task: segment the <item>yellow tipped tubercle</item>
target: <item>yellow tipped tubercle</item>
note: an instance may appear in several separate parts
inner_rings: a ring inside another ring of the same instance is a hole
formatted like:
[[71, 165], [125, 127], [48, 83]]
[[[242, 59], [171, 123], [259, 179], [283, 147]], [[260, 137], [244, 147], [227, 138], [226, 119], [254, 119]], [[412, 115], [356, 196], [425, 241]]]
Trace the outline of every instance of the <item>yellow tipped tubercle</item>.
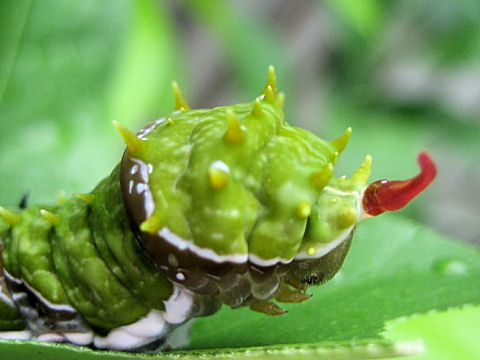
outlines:
[[232, 109], [228, 109], [226, 115], [228, 124], [228, 128], [225, 134], [225, 138], [229, 143], [233, 144], [237, 144], [241, 143], [244, 139], [244, 131], [238, 117]]
[[11, 226], [13, 226], [19, 223], [21, 219], [21, 215], [9, 210], [5, 209], [5, 208], [0, 206], [0, 216]]
[[369, 177], [371, 172], [372, 158], [369, 154], [366, 157], [359, 167], [352, 175], [349, 180], [350, 182], [362, 184], [363, 185], [367, 183]]
[[90, 203], [94, 200], [95, 196], [94, 194], [84, 193], [74, 193], [73, 196], [77, 197], [88, 203]]
[[319, 189], [323, 189], [327, 184], [330, 180], [333, 175], [333, 165], [332, 163], [328, 163], [325, 169], [325, 170], [313, 173], [311, 179], [313, 184]]
[[153, 234], [158, 232], [161, 228], [162, 227], [158, 218], [154, 216], [152, 216], [146, 220], [140, 225], [140, 229], [145, 232], [147, 232]]
[[264, 114], [261, 105], [260, 99], [259, 98], [255, 98], [257, 99], [254, 102], [253, 108], [252, 110], [252, 114], [256, 116], [263, 116]]
[[296, 213], [299, 218], [304, 219], [308, 218], [310, 216], [311, 212], [311, 206], [305, 201], [301, 201], [297, 206]]
[[273, 91], [272, 87], [269, 85], [268, 84], [267, 88], [264, 93], [264, 100], [270, 103], [275, 103], [276, 101], [276, 96], [274, 92]]
[[270, 65], [268, 68], [268, 75], [265, 87], [264, 86], [263, 94], [266, 94], [267, 91], [269, 86], [271, 87], [271, 91], [272, 91], [275, 98], [277, 94], [277, 90], [276, 75], [275, 70], [273, 65]]
[[349, 141], [352, 131], [351, 127], [348, 127], [344, 133], [339, 137], [331, 142], [332, 145], [336, 148], [338, 152], [342, 152], [345, 148]]
[[178, 84], [174, 81], [172, 84], [173, 91], [175, 102], [175, 110], [185, 111], [189, 109], [191, 109], [190, 108], [183, 97], [180, 91]]
[[67, 196], [65, 190], [60, 190], [58, 196], [58, 201], [60, 204], [64, 204], [66, 201], [67, 200]]
[[57, 214], [55, 214], [47, 210], [41, 208], [40, 213], [52, 226], [54, 226], [58, 225], [61, 221], [61, 216]]
[[225, 188], [228, 183], [229, 177], [229, 171], [228, 166], [224, 163], [220, 161], [214, 161], [210, 166], [208, 170], [208, 175], [210, 184], [213, 189], [218, 190]]
[[145, 146], [145, 142], [139, 138], [131, 131], [127, 128], [122, 125], [115, 120], [111, 121], [124, 140], [128, 149], [131, 155], [135, 156], [140, 154], [143, 150]]

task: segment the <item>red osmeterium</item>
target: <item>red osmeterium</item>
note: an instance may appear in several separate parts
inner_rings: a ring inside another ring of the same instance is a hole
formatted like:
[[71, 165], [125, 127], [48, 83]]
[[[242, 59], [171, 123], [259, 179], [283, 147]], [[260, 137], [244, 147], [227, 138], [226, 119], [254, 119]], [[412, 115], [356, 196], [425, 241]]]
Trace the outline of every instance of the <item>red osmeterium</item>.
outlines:
[[378, 215], [386, 211], [394, 211], [403, 208], [408, 202], [414, 198], [430, 184], [435, 177], [437, 172], [436, 167], [431, 157], [428, 152], [424, 151], [419, 154], [417, 160], [422, 172], [415, 177], [411, 179], [400, 181], [379, 180], [367, 186], [364, 193], [363, 202], [363, 208], [366, 214], [373, 216]]

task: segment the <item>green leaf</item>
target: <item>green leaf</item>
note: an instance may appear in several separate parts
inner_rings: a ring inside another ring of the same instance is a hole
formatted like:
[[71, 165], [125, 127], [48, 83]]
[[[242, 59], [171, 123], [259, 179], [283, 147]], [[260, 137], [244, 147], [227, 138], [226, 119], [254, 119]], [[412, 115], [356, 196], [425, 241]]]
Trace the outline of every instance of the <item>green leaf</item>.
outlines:
[[107, 118], [117, 120], [121, 123], [129, 126], [155, 119], [158, 114], [170, 113], [173, 109], [173, 98], [171, 84], [183, 67], [182, 58], [176, 52], [176, 42], [173, 33], [173, 25], [165, 5], [161, 2], [150, 0], [141, 0], [131, 3], [131, 16], [125, 45], [120, 57], [111, 86], [109, 100]]
[[282, 40], [271, 28], [257, 12], [255, 6], [254, 11], [244, 15], [227, 2], [219, 1], [215, 2], [198, 0], [189, 0], [187, 3], [190, 11], [203, 21], [214, 34], [218, 44], [229, 58], [229, 63], [238, 76], [229, 81], [237, 81], [248, 96], [255, 94], [259, 95], [264, 85], [268, 65], [275, 65], [277, 73], [282, 75], [280, 79], [279, 88], [284, 90], [289, 88], [287, 79], [291, 70], [286, 66], [284, 53], [285, 49], [281, 46]]
[[480, 359], [480, 344], [478, 340], [478, 334], [480, 334], [480, 307], [474, 307], [468, 306], [460, 309], [452, 309], [442, 312], [430, 312], [426, 314], [412, 316], [407, 318], [403, 318], [392, 321], [387, 324], [384, 334], [387, 338], [404, 341], [422, 338], [425, 343], [426, 351], [424, 354], [411, 358], [417, 360], [435, 360]]
[[174, 351], [155, 354], [132, 354], [107, 351], [93, 351], [83, 348], [51, 343], [24, 343], [13, 341], [0, 341], [0, 354], [3, 360], [9, 360], [30, 359], [34, 353], [36, 359], [61, 360], [79, 359], [86, 360], [106, 360], [110, 359], [141, 360], [153, 359], [178, 360], [193, 360], [197, 359], [210, 360], [289, 360], [293, 359], [312, 360], [349, 360], [404, 356], [417, 354], [423, 350], [423, 345], [417, 341], [393, 343], [386, 341], [357, 341], [353, 343], [299, 344], [294, 345], [254, 347], [244, 348], [179, 351]]
[[16, 206], [24, 194], [30, 190], [32, 203], [53, 202], [62, 188], [67, 194], [90, 191], [115, 165], [121, 157], [123, 142], [110, 123], [114, 118], [130, 124], [140, 120], [143, 124], [155, 120], [161, 107], [167, 114], [174, 104], [171, 93], [172, 69], [181, 66], [175, 55], [169, 14], [161, 3], [150, 0], [132, 2], [112, 0], [99, 3], [89, 0], [78, 2], [61, 2], [47, 0], [40, 2], [18, 2], [2, 2], [0, 16], [0, 41], [0, 65], [0, 174], [9, 174], [1, 179], [0, 205]]
[[[412, 338], [396, 338], [391, 343], [383, 338], [384, 324], [393, 319], [430, 311], [434, 309], [439, 311], [468, 304], [480, 304], [480, 289], [477, 284], [480, 273], [480, 253], [473, 248], [446, 238], [419, 224], [392, 214], [385, 214], [378, 218], [371, 218], [360, 225], [344, 267], [331, 282], [313, 289], [314, 298], [304, 303], [285, 306], [289, 311], [286, 315], [271, 317], [242, 308], [234, 310], [224, 308], [214, 316], [197, 319], [192, 329], [191, 340], [188, 350], [148, 357], [161, 358], [170, 357], [216, 359], [229, 356], [240, 359], [252, 357], [279, 359], [320, 358], [322, 353], [329, 358], [341, 353], [344, 359], [366, 358], [373, 355], [364, 351], [375, 349], [376, 357], [398, 356], [420, 350], [418, 343], [409, 342]], [[0, 356], [4, 359], [9, 359], [6, 354], [16, 354], [16, 359], [29, 358], [34, 354], [39, 359], [74, 358], [80, 351], [82, 359], [104, 359], [115, 353], [82, 349], [66, 346], [5, 341], [0, 344]], [[116, 358], [135, 359], [143, 356], [117, 353]], [[421, 330], [415, 339], [423, 336]], [[397, 339], [406, 340], [405, 344]]]
[[[8, 19], [0, 21], [0, 34], [12, 35], [7, 42], [1, 44], [0, 76], [6, 81], [0, 104], [0, 172], [3, 176], [0, 180], [0, 205], [16, 206], [25, 192], [31, 191], [33, 202], [51, 201], [56, 198], [57, 192], [63, 188], [67, 193], [88, 191], [99, 181], [121, 156], [120, 147], [122, 143], [110, 125], [110, 119], [104, 117], [103, 99], [106, 90], [105, 85], [110, 78], [110, 70], [117, 57], [116, 48], [121, 39], [121, 31], [127, 17], [125, 11], [125, 1], [104, 1], [100, 3], [90, 0], [79, 2], [59, 2], [52, 0], [33, 2], [26, 17], [24, 2], [15, 2], [14, 6], [7, 6], [2, 2], [1, 18]], [[23, 15], [26, 19], [20, 37], [19, 34]], [[97, 151], [100, 143], [105, 151]], [[13, 46], [17, 47], [13, 58]], [[10, 50], [5, 47], [11, 43]], [[117, 153], [113, 144], [117, 144]], [[7, 66], [10, 70], [5, 74]]]
[[381, 23], [382, 7], [381, 3], [377, 0], [364, 0], [361, 2], [354, 0], [334, 0], [328, 2], [336, 11], [339, 16], [350, 26], [365, 37], [375, 35], [378, 30]]
[[2, 97], [11, 71], [20, 41], [21, 36], [23, 32], [31, 4], [31, 0], [3, 0], [0, 6], [0, 27], [3, 31], [0, 32], [0, 102], [2, 101]]

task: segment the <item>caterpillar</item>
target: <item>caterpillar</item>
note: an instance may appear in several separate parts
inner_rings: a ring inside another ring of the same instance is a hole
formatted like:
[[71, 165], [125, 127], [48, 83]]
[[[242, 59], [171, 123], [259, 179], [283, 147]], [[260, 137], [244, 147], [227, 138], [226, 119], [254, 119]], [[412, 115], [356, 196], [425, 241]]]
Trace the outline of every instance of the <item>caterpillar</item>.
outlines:
[[189, 325], [194, 317], [213, 315], [223, 305], [236, 308], [245, 306], [268, 315], [279, 315], [285, 313], [278, 303], [287, 302], [299, 303], [309, 299], [308, 286], [323, 284], [334, 276], [341, 266], [349, 249], [356, 226], [361, 219], [402, 208], [433, 181], [436, 174], [435, 164], [427, 152], [420, 153], [418, 160], [421, 171], [417, 177], [401, 181], [382, 180], [367, 184], [372, 159], [368, 155], [350, 178], [333, 176], [333, 166], [350, 139], [350, 127], [336, 140], [326, 141], [303, 129], [291, 126], [285, 121], [283, 112], [284, 94], [277, 91], [275, 69], [269, 66], [266, 86], [253, 102], [209, 109], [190, 109], [174, 82], [175, 110], [171, 114], [148, 125], [135, 134], [118, 123], [113, 123], [127, 145], [120, 163], [91, 193], [75, 194], [60, 204], [12, 209], [0, 208], [0, 338], [49, 341], [124, 351], [160, 351], [185, 345]]

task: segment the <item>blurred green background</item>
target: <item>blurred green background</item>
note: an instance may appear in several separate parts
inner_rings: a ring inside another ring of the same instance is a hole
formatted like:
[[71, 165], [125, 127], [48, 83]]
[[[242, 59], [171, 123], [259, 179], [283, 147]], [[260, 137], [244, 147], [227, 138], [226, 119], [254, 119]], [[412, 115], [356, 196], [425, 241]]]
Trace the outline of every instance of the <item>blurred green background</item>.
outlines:
[[480, 20], [480, 2], [473, 0], [345, 0], [309, 1], [267, 0], [195, 1], [111, 0], [57, 1], [1, 0], [0, 10], [0, 204], [14, 207], [28, 190], [34, 203], [55, 201], [61, 189], [68, 194], [89, 191], [121, 158], [123, 143], [110, 124], [115, 119], [135, 130], [172, 110], [171, 81], [177, 79], [191, 107], [209, 107], [252, 100], [262, 91], [269, 63], [276, 67], [279, 86], [286, 94], [286, 121], [310, 130], [325, 138], [335, 138], [349, 125], [355, 132], [336, 169], [337, 175], [350, 174], [368, 153], [374, 158], [372, 180], [383, 178], [404, 179], [418, 173], [415, 157], [423, 149], [429, 149], [439, 165], [439, 177], [432, 187], [402, 212], [457, 238], [480, 245]]

